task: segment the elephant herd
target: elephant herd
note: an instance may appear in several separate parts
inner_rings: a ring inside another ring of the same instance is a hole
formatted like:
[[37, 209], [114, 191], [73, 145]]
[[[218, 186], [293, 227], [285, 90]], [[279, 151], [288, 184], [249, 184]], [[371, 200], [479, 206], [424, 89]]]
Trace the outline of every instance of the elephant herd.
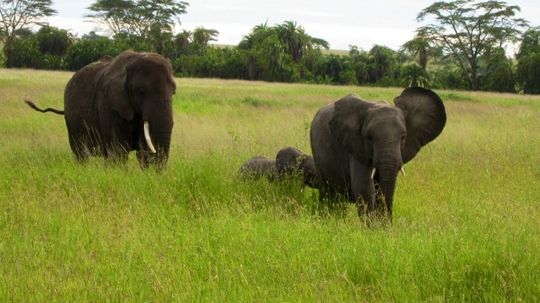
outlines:
[[[315, 115], [311, 124], [310, 141], [313, 157], [293, 147], [287, 147], [279, 151], [274, 159], [257, 156], [246, 161], [238, 171], [241, 176], [247, 178], [267, 177], [271, 181], [285, 180], [287, 176], [298, 175], [303, 178], [303, 184], [318, 189], [320, 199], [330, 201], [346, 200], [358, 204], [359, 214], [382, 214], [391, 219], [395, 187], [398, 173], [403, 170], [403, 165], [412, 160], [422, 147], [436, 138], [442, 131], [446, 122], [445, 106], [439, 96], [431, 90], [416, 87], [405, 89], [394, 101], [395, 107], [383, 102], [374, 103], [366, 101], [354, 95], [348, 95], [321, 108]], [[161, 169], [167, 163], [173, 124], [172, 97], [176, 89], [171, 66], [168, 60], [158, 54], [127, 51], [114, 58], [105, 57], [84, 67], [75, 73], [66, 86], [64, 94], [64, 110], [49, 108], [41, 109], [29, 100], [25, 100], [28, 105], [38, 111], [64, 115], [71, 149], [76, 159], [84, 163], [90, 156], [101, 156], [112, 161], [126, 162], [130, 151], [136, 150], [138, 161], [143, 168], [154, 165]]]

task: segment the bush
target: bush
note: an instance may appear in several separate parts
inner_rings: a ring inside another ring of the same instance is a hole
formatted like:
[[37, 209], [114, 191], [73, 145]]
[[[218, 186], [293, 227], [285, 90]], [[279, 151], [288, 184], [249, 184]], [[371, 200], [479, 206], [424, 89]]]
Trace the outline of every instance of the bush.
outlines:
[[[3, 51], [0, 51], [0, 66], [6, 66], [6, 59]], [[0, 48], [1, 50], [1, 46]]]
[[428, 87], [429, 83], [429, 77], [426, 71], [416, 63], [412, 63], [414, 64], [410, 64], [403, 66], [400, 70], [400, 80], [401, 84], [405, 87]]
[[38, 68], [43, 65], [42, 62], [43, 58], [39, 50], [38, 42], [35, 36], [31, 36], [24, 38], [17, 38], [12, 41], [12, 47], [6, 59], [6, 67], [11, 68]]
[[51, 70], [59, 70], [63, 69], [64, 64], [63, 63], [63, 57], [47, 54], [43, 55], [42, 53], [40, 62], [40, 66], [35, 68]]
[[70, 36], [66, 30], [59, 29], [54, 27], [47, 26], [43, 26], [36, 34], [37, 42], [38, 40], [39, 49], [42, 54], [52, 55], [60, 57], [65, 55], [68, 49], [72, 45], [72, 40]]
[[462, 74], [461, 70], [455, 67], [449, 66], [445, 66], [442, 68], [436, 70], [432, 72], [432, 81], [431, 86], [434, 88], [452, 89], [463, 90], [468, 89], [469, 86], [467, 81], [468, 77]]
[[94, 35], [89, 36], [85, 36], [70, 47], [67, 52], [65, 59], [65, 68], [74, 71], [79, 69], [89, 64], [98, 60], [105, 55], [116, 56], [128, 47], [119, 47], [114, 41], [108, 38]]
[[314, 65], [314, 69], [313, 73], [315, 77], [315, 79], [318, 83], [333, 84], [357, 84], [356, 74], [352, 67], [348, 56], [340, 56], [331, 54], [327, 55], [318, 57]]
[[521, 57], [521, 58], [518, 64], [518, 69], [517, 73], [522, 87], [524, 92], [528, 94], [540, 94], [540, 52], [538, 53], [534, 53]]
[[515, 88], [516, 84], [513, 70], [512, 69], [512, 62], [506, 57], [504, 49], [499, 49], [488, 55], [487, 56], [485, 69], [482, 71], [483, 75], [481, 79], [481, 90], [503, 92], [516, 92]]

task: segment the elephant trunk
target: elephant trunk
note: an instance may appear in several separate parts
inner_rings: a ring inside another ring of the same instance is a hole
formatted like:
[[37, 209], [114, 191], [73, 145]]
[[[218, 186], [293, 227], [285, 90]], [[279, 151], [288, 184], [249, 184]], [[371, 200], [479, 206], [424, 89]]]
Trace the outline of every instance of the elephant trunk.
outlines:
[[392, 217], [392, 212], [393, 200], [397, 178], [397, 175], [402, 165], [402, 161], [400, 153], [396, 153], [395, 151], [383, 151], [379, 158], [375, 159], [374, 165], [376, 169], [378, 177], [377, 180], [379, 184], [380, 190], [380, 194], [382, 194], [385, 205], [379, 205], [384, 207], [387, 213], [390, 218]]
[[388, 167], [382, 164], [378, 170], [379, 172], [379, 184], [381, 192], [384, 198], [385, 206], [387, 214], [391, 219], [392, 215], [392, 210], [393, 200], [396, 183], [398, 170], [393, 167]]
[[156, 136], [156, 140], [157, 139], [159, 143], [158, 142], [159, 149], [164, 155], [168, 156], [170, 146], [171, 138], [171, 132], [165, 132], [167, 133], [160, 134]]
[[165, 166], [168, 158], [171, 138], [173, 125], [172, 108], [170, 103], [164, 103], [166, 107], [147, 107], [143, 112], [142, 118], [144, 122], [144, 134], [143, 139], [147, 149], [151, 154], [149, 160], [159, 166]]

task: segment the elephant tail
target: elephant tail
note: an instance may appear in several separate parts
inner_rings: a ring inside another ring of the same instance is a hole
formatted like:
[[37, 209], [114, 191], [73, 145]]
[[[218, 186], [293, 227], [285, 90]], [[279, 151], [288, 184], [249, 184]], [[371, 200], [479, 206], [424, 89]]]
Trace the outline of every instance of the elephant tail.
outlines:
[[60, 115], [64, 115], [64, 111], [55, 109], [53, 108], [40, 109], [35, 103], [28, 99], [24, 99], [25, 103], [29, 105], [31, 108], [35, 110], [43, 113], [48, 112], [52, 112]]

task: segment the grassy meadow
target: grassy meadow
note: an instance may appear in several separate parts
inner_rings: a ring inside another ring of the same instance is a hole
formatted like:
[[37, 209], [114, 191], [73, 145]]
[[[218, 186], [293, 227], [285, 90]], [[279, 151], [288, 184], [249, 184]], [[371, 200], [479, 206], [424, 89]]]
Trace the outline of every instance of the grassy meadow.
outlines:
[[309, 125], [318, 108], [351, 92], [370, 100], [392, 100], [402, 89], [311, 85], [192, 79], [176, 79], [178, 87], [174, 100], [175, 122], [169, 166], [163, 173], [140, 170], [133, 153], [127, 166], [111, 166], [96, 158], [81, 166], [72, 159], [63, 116], [34, 112], [21, 101], [27, 96], [43, 107], [63, 108], [63, 89], [72, 73], [0, 69], [0, 302], [171, 302], [313, 302], [420, 302], [540, 302], [540, 97], [501, 94], [448, 91], [436, 91], [445, 102], [448, 118], [444, 132], [405, 166], [406, 177], [399, 176], [394, 205], [394, 222], [390, 227], [364, 227], [353, 204], [338, 213], [318, 205], [317, 192], [309, 188], [301, 192], [299, 184], [271, 184], [266, 181], [240, 182], [235, 174], [242, 162], [255, 155], [274, 156], [278, 149], [292, 144], [310, 154]]

